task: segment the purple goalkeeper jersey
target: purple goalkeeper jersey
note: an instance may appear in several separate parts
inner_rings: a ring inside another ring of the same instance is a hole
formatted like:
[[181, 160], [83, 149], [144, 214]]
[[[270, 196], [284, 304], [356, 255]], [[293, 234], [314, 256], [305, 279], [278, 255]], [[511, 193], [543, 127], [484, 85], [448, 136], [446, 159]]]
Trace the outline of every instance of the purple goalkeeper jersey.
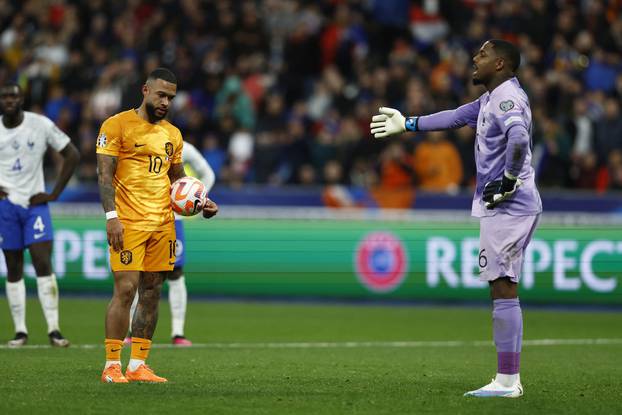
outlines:
[[[477, 173], [477, 184], [472, 205], [472, 216], [479, 217], [492, 216], [499, 212], [517, 216], [536, 215], [542, 211], [541, 199], [535, 184], [534, 170], [531, 164], [531, 147], [532, 117], [527, 95], [520, 86], [518, 80], [514, 77], [502, 83], [491, 92], [486, 92], [477, 100], [462, 106], [457, 109], [419, 117], [417, 126], [419, 131], [426, 131], [457, 128], [467, 125], [476, 129], [475, 154]], [[519, 177], [523, 183], [510, 198], [492, 209], [488, 209], [483, 205], [482, 196], [484, 187], [488, 182], [502, 179], [505, 171], [512, 176]]]

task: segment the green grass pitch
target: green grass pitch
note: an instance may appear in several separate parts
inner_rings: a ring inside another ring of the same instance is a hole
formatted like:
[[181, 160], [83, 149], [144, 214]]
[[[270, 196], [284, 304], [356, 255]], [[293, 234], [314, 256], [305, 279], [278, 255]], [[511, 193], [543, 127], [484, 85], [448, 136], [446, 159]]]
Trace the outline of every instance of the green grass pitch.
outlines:
[[[61, 325], [64, 334], [74, 343], [70, 349], [28, 348], [18, 350], [0, 349], [0, 414], [87, 414], [146, 413], [177, 414], [592, 414], [622, 414], [622, 312], [551, 311], [524, 307], [526, 345], [523, 350], [521, 374], [526, 395], [518, 400], [463, 398], [463, 392], [486, 384], [496, 371], [496, 359], [491, 340], [491, 313], [487, 307], [434, 307], [193, 301], [189, 302], [186, 333], [199, 346], [185, 349], [153, 348], [149, 362], [158, 374], [170, 378], [167, 385], [136, 384], [122, 385], [101, 384], [99, 379], [103, 365], [103, 324], [106, 299], [62, 298], [61, 303]], [[41, 309], [35, 298], [28, 299], [29, 345], [47, 345]], [[170, 315], [167, 303], [163, 301], [154, 343], [169, 344]], [[3, 345], [13, 332], [5, 299], [0, 300], [0, 337]], [[614, 339], [596, 344], [576, 339]], [[545, 346], [534, 341], [545, 339], [558, 339]], [[129, 358], [129, 350], [124, 350], [124, 364]]]

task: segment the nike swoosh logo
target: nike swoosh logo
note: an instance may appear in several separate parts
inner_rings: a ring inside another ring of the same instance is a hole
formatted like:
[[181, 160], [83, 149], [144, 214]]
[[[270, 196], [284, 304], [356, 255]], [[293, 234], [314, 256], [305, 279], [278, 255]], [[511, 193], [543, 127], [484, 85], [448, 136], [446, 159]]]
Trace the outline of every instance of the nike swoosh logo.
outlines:
[[119, 349], [112, 349], [109, 351], [113, 352], [116, 352], [121, 350], [121, 348], [117, 348]]
[[40, 233], [42, 234], [36, 234], [34, 235], [34, 239], [39, 239], [45, 235], [45, 233]]
[[140, 349], [141, 351], [150, 350], [150, 348], [143, 348], [141, 345]]
[[175, 265], [175, 262], [169, 262], [169, 265]]
[[133, 146], [137, 147], [141, 147], [147, 145], [145, 144], [136, 144]]

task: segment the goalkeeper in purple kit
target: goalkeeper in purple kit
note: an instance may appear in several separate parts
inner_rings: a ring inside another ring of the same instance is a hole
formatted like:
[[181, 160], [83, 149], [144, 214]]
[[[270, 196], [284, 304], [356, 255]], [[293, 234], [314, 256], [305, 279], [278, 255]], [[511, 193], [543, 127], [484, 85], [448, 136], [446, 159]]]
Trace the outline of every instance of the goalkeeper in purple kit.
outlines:
[[468, 392], [464, 396], [485, 397], [520, 397], [524, 393], [519, 374], [523, 326], [517, 287], [525, 250], [537, 225], [542, 208], [540, 197], [534, 181], [534, 171], [531, 165], [531, 146], [532, 118], [528, 98], [515, 75], [520, 63], [520, 53], [514, 45], [506, 41], [493, 39], [485, 42], [474, 57], [473, 84], [485, 86], [486, 92], [476, 100], [455, 109], [424, 116], [405, 117], [396, 109], [380, 107], [380, 114], [373, 116], [370, 128], [375, 138], [383, 138], [409, 131], [429, 131], [459, 128], [467, 125], [476, 129], [475, 156], [477, 171], [477, 184], [472, 205], [472, 216], [480, 217], [480, 250], [479, 255], [480, 279], [489, 282], [493, 304], [493, 332], [497, 353], [498, 367], [496, 377], [488, 384], [479, 389]]

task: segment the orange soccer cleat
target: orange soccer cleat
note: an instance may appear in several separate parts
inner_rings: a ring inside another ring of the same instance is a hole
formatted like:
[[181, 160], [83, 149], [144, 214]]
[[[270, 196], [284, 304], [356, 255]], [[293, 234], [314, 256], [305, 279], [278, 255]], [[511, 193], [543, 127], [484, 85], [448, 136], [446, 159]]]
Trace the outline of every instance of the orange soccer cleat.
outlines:
[[114, 364], [106, 368], [105, 368], [102, 374], [102, 382], [107, 383], [129, 383], [127, 378], [123, 375], [120, 364]]
[[141, 364], [135, 371], [130, 371], [129, 368], [126, 371], [125, 376], [128, 381], [133, 382], [163, 383], [168, 381], [166, 378], [160, 377], [154, 374], [153, 370], [149, 366], [145, 364]]

